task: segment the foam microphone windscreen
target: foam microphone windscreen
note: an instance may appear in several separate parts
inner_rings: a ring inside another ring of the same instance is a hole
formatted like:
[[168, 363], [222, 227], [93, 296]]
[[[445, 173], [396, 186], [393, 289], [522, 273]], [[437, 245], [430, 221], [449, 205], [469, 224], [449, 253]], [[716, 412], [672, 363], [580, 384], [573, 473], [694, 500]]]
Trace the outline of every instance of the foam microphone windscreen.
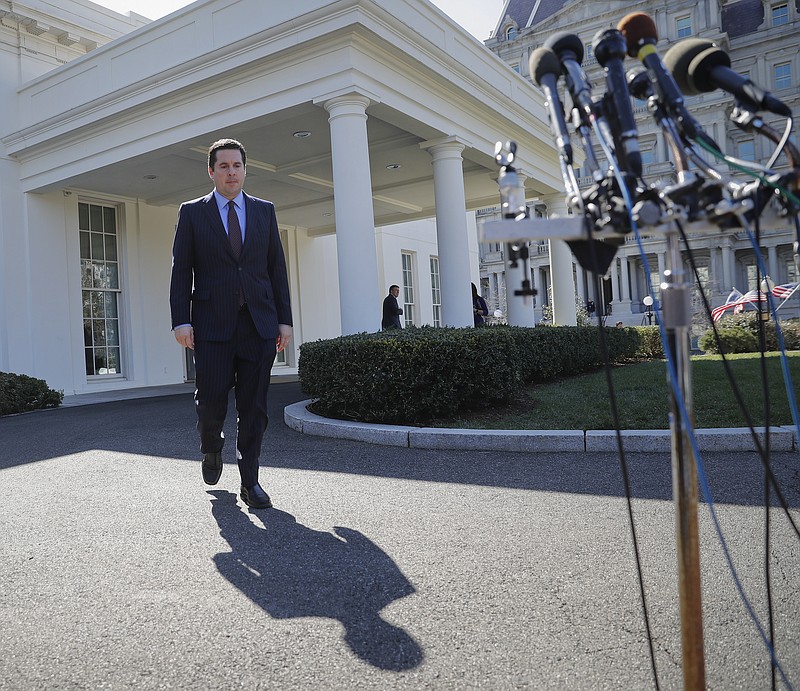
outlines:
[[655, 43], [658, 41], [658, 34], [654, 20], [648, 14], [640, 12], [627, 14], [618, 24], [617, 29], [624, 35], [627, 45], [627, 54], [631, 57], [636, 58], [642, 43], [651, 41]]
[[566, 32], [560, 32], [551, 36], [545, 41], [544, 46], [551, 49], [558, 55], [565, 51], [569, 51], [575, 54], [577, 63], [581, 64], [584, 56], [584, 47], [582, 41], [577, 35]]
[[[683, 48], [681, 43], [677, 44], [665, 54], [665, 62], [671, 69], [675, 78], [685, 93], [693, 95], [701, 93], [714, 91], [718, 85], [713, 82], [712, 71], [717, 67], [731, 68], [731, 58], [713, 42], [696, 39], [687, 39], [684, 43], [689, 44]], [[762, 99], [756, 98], [754, 102], [758, 103]], [[686, 88], [682, 85], [685, 80]]]
[[540, 47], [533, 51], [529, 60], [529, 71], [537, 85], [542, 86], [541, 81], [544, 75], [551, 74], [558, 76], [561, 72], [561, 64], [557, 56], [550, 48], [544, 47]]

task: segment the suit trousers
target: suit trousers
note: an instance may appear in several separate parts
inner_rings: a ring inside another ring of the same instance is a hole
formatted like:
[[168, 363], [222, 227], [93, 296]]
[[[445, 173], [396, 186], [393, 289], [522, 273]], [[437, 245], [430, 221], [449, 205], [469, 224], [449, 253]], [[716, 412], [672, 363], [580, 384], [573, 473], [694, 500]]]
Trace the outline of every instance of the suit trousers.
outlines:
[[259, 459], [264, 433], [268, 424], [267, 399], [271, 370], [276, 354], [276, 339], [263, 340], [258, 333], [246, 305], [238, 312], [236, 329], [232, 339], [227, 342], [196, 340], [194, 354], [196, 374], [195, 402], [202, 453], [220, 452], [224, 444], [224, 427], [230, 390], [235, 387], [237, 422], [236, 454], [242, 484], [249, 488], [258, 482]]

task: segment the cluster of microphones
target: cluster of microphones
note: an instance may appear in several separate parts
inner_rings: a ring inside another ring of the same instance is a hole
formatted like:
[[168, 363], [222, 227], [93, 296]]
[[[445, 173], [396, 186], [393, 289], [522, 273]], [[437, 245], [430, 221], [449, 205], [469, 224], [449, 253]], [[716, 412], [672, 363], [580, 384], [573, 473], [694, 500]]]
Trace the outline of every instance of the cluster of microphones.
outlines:
[[[632, 13], [623, 18], [614, 29], [601, 30], [593, 39], [594, 56], [604, 69], [606, 92], [597, 100], [582, 66], [585, 48], [577, 35], [564, 32], [553, 35], [530, 55], [530, 75], [543, 92], [571, 213], [584, 218], [589, 237], [618, 243], [633, 227], [655, 228], [676, 220], [690, 222], [700, 221], [724, 228], [750, 224], [775, 199], [786, 215], [797, 215], [800, 186], [800, 154], [789, 138], [792, 114], [789, 106], [732, 69], [729, 56], [712, 41], [688, 38], [673, 45], [661, 59], [657, 51], [658, 34], [653, 19], [645, 13]], [[754, 179], [740, 184], [714, 167], [718, 161], [746, 163], [727, 155], [688, 111], [683, 96], [710, 92], [720, 88], [734, 96], [735, 106], [730, 119], [743, 130], [765, 136], [776, 145], [768, 167], [755, 166]], [[677, 179], [663, 186], [643, 182], [643, 164], [631, 97], [644, 102], [663, 132], [675, 165]], [[580, 190], [573, 165], [573, 151], [568, 124], [580, 139], [593, 184]], [[505, 219], [524, 216], [524, 202], [513, 196], [503, 201]], [[513, 161], [513, 142], [498, 146], [497, 161], [507, 172]], [[766, 123], [757, 113], [765, 111], [786, 118], [787, 128], [783, 134]], [[573, 105], [567, 118], [559, 93], [559, 80], [563, 77]], [[789, 163], [789, 172], [777, 173], [770, 169], [782, 152]], [[626, 55], [639, 60], [642, 64], [627, 72], [624, 63]], [[592, 142], [596, 141], [609, 163], [601, 165]], [[579, 260], [580, 244], [569, 243]]]

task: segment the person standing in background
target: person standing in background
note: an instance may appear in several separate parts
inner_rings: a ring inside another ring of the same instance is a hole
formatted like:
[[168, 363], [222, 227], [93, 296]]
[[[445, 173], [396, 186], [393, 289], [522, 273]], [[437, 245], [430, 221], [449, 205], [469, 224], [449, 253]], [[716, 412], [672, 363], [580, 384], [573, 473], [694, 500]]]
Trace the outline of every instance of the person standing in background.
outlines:
[[471, 283], [473, 307], [474, 319], [474, 326], [482, 326], [486, 323], [484, 319], [489, 313], [488, 307], [483, 297], [479, 295], [475, 284]]
[[403, 314], [403, 310], [399, 307], [397, 299], [400, 289], [398, 285], [391, 285], [389, 289], [389, 293], [383, 301], [383, 315], [381, 325], [382, 329], [398, 329], [402, 328], [400, 319], [400, 315]]

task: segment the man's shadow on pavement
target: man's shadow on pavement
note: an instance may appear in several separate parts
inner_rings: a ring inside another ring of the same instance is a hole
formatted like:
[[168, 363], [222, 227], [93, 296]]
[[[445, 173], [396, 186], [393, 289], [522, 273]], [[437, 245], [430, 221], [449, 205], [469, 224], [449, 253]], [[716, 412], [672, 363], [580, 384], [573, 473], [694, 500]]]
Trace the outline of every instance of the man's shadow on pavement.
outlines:
[[255, 526], [237, 503], [236, 495], [224, 490], [208, 491], [213, 497], [212, 512], [219, 526], [221, 536], [229, 542], [232, 551], [215, 555], [213, 559], [220, 573], [255, 603], [276, 619], [303, 617], [324, 617], [339, 620], [345, 628], [344, 640], [359, 658], [380, 669], [403, 671], [419, 666], [424, 656], [421, 648], [406, 631], [382, 619], [379, 612], [392, 602], [416, 591], [389, 556], [358, 531], [342, 527], [334, 527], [335, 534], [311, 529], [297, 522], [291, 514], [275, 509], [254, 514], [265, 527]]

